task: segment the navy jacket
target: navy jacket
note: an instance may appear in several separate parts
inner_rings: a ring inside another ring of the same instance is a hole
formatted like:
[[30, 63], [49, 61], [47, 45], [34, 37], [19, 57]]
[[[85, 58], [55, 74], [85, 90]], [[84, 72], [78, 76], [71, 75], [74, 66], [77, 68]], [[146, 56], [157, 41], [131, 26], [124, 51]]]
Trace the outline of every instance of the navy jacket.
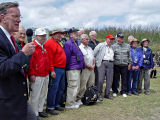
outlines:
[[14, 49], [8, 39], [0, 27], [0, 120], [26, 120], [27, 106], [27, 84], [26, 79], [22, 71], [22, 68], [27, 65], [24, 64], [26, 64], [28, 59], [27, 58], [22, 51], [21, 51], [16, 54]]
[[154, 68], [154, 64], [153, 60], [152, 51], [148, 46], [147, 51], [143, 51], [143, 47], [140, 47], [139, 49], [143, 54], [143, 63], [141, 67], [141, 68], [145, 69], [149, 69]]
[[143, 56], [142, 51], [137, 48], [136, 47], [135, 52], [132, 46], [130, 46], [131, 57], [132, 59], [132, 64], [130, 65], [135, 66], [137, 66], [137, 64], [140, 68], [142, 66], [143, 62]]

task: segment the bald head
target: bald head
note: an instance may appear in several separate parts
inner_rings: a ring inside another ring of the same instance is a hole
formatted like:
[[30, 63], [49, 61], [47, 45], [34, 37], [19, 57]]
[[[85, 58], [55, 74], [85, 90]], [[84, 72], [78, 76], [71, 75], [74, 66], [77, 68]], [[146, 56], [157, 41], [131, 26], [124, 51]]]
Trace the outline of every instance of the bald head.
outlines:
[[131, 34], [128, 38], [128, 43], [131, 44], [131, 42], [134, 38], [133, 34], [132, 36]]
[[80, 29], [78, 32], [78, 35], [79, 37], [86, 32], [85, 31], [84, 29]]
[[20, 42], [24, 42], [25, 40], [26, 35], [26, 31], [24, 27], [23, 26], [19, 26], [19, 31], [14, 33], [14, 35], [17, 41]]
[[90, 38], [92, 41], [96, 41], [97, 34], [96, 31], [91, 31], [89, 34]]

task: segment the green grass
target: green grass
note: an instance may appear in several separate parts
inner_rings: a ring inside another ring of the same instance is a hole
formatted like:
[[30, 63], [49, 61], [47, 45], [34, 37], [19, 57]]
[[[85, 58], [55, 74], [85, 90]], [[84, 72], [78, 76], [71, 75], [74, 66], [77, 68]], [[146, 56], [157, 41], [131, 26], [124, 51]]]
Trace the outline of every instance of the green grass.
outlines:
[[[49, 116], [49, 118], [44, 120], [159, 120], [160, 118], [160, 75], [159, 72], [156, 79], [151, 79], [151, 94], [147, 96], [147, 95], [142, 94], [139, 96], [131, 95], [133, 96], [128, 96], [127, 98], [123, 98], [123, 97], [119, 95], [118, 97], [114, 98], [115, 99], [111, 101], [111, 100], [104, 99], [103, 102], [97, 104], [92, 106], [82, 106], [78, 109], [74, 110], [66, 110], [58, 115], [56, 116]], [[158, 68], [158, 73], [160, 70], [160, 68]]]

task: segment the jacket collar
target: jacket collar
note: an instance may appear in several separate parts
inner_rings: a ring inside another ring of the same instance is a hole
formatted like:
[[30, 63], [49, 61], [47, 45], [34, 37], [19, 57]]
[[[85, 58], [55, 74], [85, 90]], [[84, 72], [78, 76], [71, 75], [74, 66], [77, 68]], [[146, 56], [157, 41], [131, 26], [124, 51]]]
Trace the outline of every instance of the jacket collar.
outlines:
[[[74, 42], [70, 36], [69, 39], [73, 44]], [[75, 41], [78, 46], [78, 41], [77, 40]]]
[[[147, 51], [148, 51], [152, 50], [148, 47], [147, 46]], [[143, 47], [141, 47], [139, 48], [143, 50]]]
[[[90, 42], [95, 43], [91, 40], [90, 38]], [[99, 41], [95, 40], [96, 43], [99, 43], [97, 42]]]
[[41, 45], [36, 39], [32, 42], [34, 42], [35, 46], [39, 47], [43, 49], [44, 47], [44, 45]]
[[[13, 46], [12, 45], [9, 39], [8, 38], [3, 30], [2, 31], [3, 27], [1, 30], [2, 25], [0, 28], [0, 34], [5, 38], [3, 39], [8, 39], [8, 40], [3, 41], [8, 43], [7, 44], [10, 46], [10, 45]], [[11, 47], [10, 47], [12, 54], [15, 54], [16, 53], [13, 47]]]

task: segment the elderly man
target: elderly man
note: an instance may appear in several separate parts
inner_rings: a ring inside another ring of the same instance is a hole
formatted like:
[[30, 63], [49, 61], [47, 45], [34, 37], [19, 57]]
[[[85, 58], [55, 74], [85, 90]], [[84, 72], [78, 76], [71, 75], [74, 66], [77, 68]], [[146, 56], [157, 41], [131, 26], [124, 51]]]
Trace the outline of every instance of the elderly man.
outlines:
[[69, 40], [65, 43], [64, 48], [67, 58], [66, 72], [67, 76], [67, 84], [68, 82], [67, 91], [67, 97], [66, 104], [65, 108], [79, 108], [79, 103], [76, 102], [78, 93], [79, 93], [80, 83], [80, 78], [81, 70], [85, 67], [83, 55], [77, 44], [77, 39], [78, 35], [77, 30], [73, 29], [70, 29], [69, 32]]
[[99, 43], [100, 42], [96, 40], [97, 36], [97, 35], [96, 31], [92, 31], [89, 33], [90, 39], [89, 44], [88, 44], [92, 49], [93, 51], [94, 49]]
[[141, 47], [139, 48], [140, 50], [143, 54], [143, 63], [140, 69], [140, 74], [139, 79], [137, 85], [137, 91], [139, 94], [142, 93], [142, 81], [144, 78], [144, 94], [149, 95], [150, 93], [150, 71], [152, 71], [154, 67], [153, 57], [152, 54], [152, 50], [148, 47], [150, 40], [146, 38], [144, 38], [141, 43]]
[[52, 37], [45, 43], [47, 50], [49, 54], [50, 68], [50, 73], [51, 71], [50, 77], [48, 90], [47, 101], [47, 105], [46, 112], [52, 115], [58, 115], [59, 113], [54, 110], [63, 111], [64, 111], [64, 108], [60, 107], [61, 97], [62, 97], [65, 86], [65, 73], [66, 61], [66, 57], [64, 49], [63, 50], [62, 46], [57, 42], [61, 40], [61, 32], [63, 32], [59, 29], [55, 30], [53, 30], [52, 35]]
[[83, 97], [86, 90], [88, 88], [94, 85], [95, 81], [95, 77], [94, 70], [95, 64], [94, 53], [92, 49], [90, 49], [92, 48], [88, 46], [89, 40], [89, 38], [87, 34], [82, 34], [80, 38], [81, 38], [81, 45], [79, 47], [81, 50], [83, 54], [85, 63], [85, 69], [82, 70], [80, 82], [80, 90], [78, 96], [79, 101], [77, 102], [80, 102], [82, 105], [81, 101], [82, 96]]
[[130, 45], [129, 45], [125, 43], [124, 42], [124, 35], [120, 31], [117, 35], [117, 44], [116, 42], [113, 46], [114, 54], [114, 77], [112, 87], [113, 92], [113, 96], [116, 97], [118, 92], [118, 83], [120, 79], [120, 75], [121, 77], [121, 93], [123, 97], [127, 97], [126, 92], [127, 94], [127, 73], [129, 69], [130, 71], [132, 61], [131, 58], [130, 49]]
[[102, 97], [102, 93], [103, 85], [105, 78], [106, 75], [106, 86], [105, 93], [104, 97], [111, 100], [113, 98], [110, 95], [110, 90], [112, 86], [113, 78], [113, 68], [114, 54], [113, 50], [111, 46], [114, 39], [114, 37], [110, 34], [106, 36], [106, 41], [97, 45], [94, 50], [94, 54], [96, 59], [96, 64], [98, 72], [99, 78], [98, 77], [98, 82], [97, 86], [100, 93], [100, 95], [98, 99], [101, 101], [103, 100]]
[[133, 35], [129, 35], [131, 36], [128, 36], [128, 42], [130, 45], [133, 39], [134, 41], [134, 36]]
[[[95, 48], [99, 43], [100, 42], [96, 40], [97, 36], [97, 35], [96, 31], [91, 31], [89, 34], [90, 40], [88, 46], [90, 46], [92, 49], [93, 51]], [[94, 70], [95, 72], [95, 84], [97, 87], [98, 81], [98, 73], [96, 65]]]
[[61, 41], [60, 39], [59, 44], [63, 47], [66, 41], [67, 41], [66, 37], [67, 31], [66, 30], [62, 30], [61, 37]]
[[[17, 46], [19, 51], [22, 50], [23, 46], [24, 48], [25, 42], [24, 43], [26, 36], [26, 32], [24, 27], [23, 26], [19, 26], [19, 28], [18, 32], [14, 32], [13, 35], [15, 37], [16, 43]], [[29, 59], [28, 62], [26, 66], [24, 67], [24, 71], [26, 74], [26, 78], [28, 73], [30, 63]], [[30, 57], [27, 58], [30, 59]]]
[[29, 73], [28, 73], [31, 84], [30, 100], [32, 107], [33, 108], [35, 113], [37, 117], [47, 117], [49, 116], [45, 113], [43, 113], [43, 108], [47, 92], [48, 88], [49, 76], [49, 58], [48, 54], [46, 50], [46, 45], [45, 47], [44, 43], [46, 40], [46, 32], [44, 28], [37, 28], [35, 31], [35, 36], [36, 36], [34, 41], [33, 41], [35, 45], [35, 52], [33, 54], [31, 59], [30, 60], [30, 64]]
[[37, 119], [29, 104], [27, 102], [28, 97], [27, 94], [27, 84], [23, 68], [26, 66], [27, 62], [27, 57], [33, 54], [35, 47], [34, 43], [32, 42], [27, 44], [23, 47], [21, 51], [18, 51], [15, 40], [13, 36], [11, 36], [11, 33], [16, 32], [18, 32], [19, 27], [19, 23], [21, 22], [20, 18], [21, 16], [18, 3], [11, 2], [7, 2], [5, 3], [1, 3], [0, 6], [0, 119], [3, 120], [35, 120]]
[[85, 34], [85, 30], [81, 28], [78, 32], [78, 36], [77, 43], [79, 47], [81, 43], [81, 39], [80, 38], [82, 34]]
[[[128, 88], [128, 95], [130, 96], [131, 94], [138, 95], [138, 93], [136, 92], [138, 77], [139, 77], [140, 67], [142, 66], [143, 58], [142, 53], [137, 47], [137, 46], [139, 43], [139, 42], [135, 37], [131, 42], [130, 40], [130, 45], [131, 45], [130, 49], [132, 61], [133, 61], [131, 67], [130, 71], [129, 69], [129, 73]], [[132, 86], [131, 87], [131, 82], [133, 78]]]
[[20, 51], [24, 46], [26, 44], [24, 43], [26, 35], [26, 32], [24, 27], [22, 26], [20, 26], [19, 29], [19, 31], [14, 33], [14, 38], [15, 36], [17, 46]]

